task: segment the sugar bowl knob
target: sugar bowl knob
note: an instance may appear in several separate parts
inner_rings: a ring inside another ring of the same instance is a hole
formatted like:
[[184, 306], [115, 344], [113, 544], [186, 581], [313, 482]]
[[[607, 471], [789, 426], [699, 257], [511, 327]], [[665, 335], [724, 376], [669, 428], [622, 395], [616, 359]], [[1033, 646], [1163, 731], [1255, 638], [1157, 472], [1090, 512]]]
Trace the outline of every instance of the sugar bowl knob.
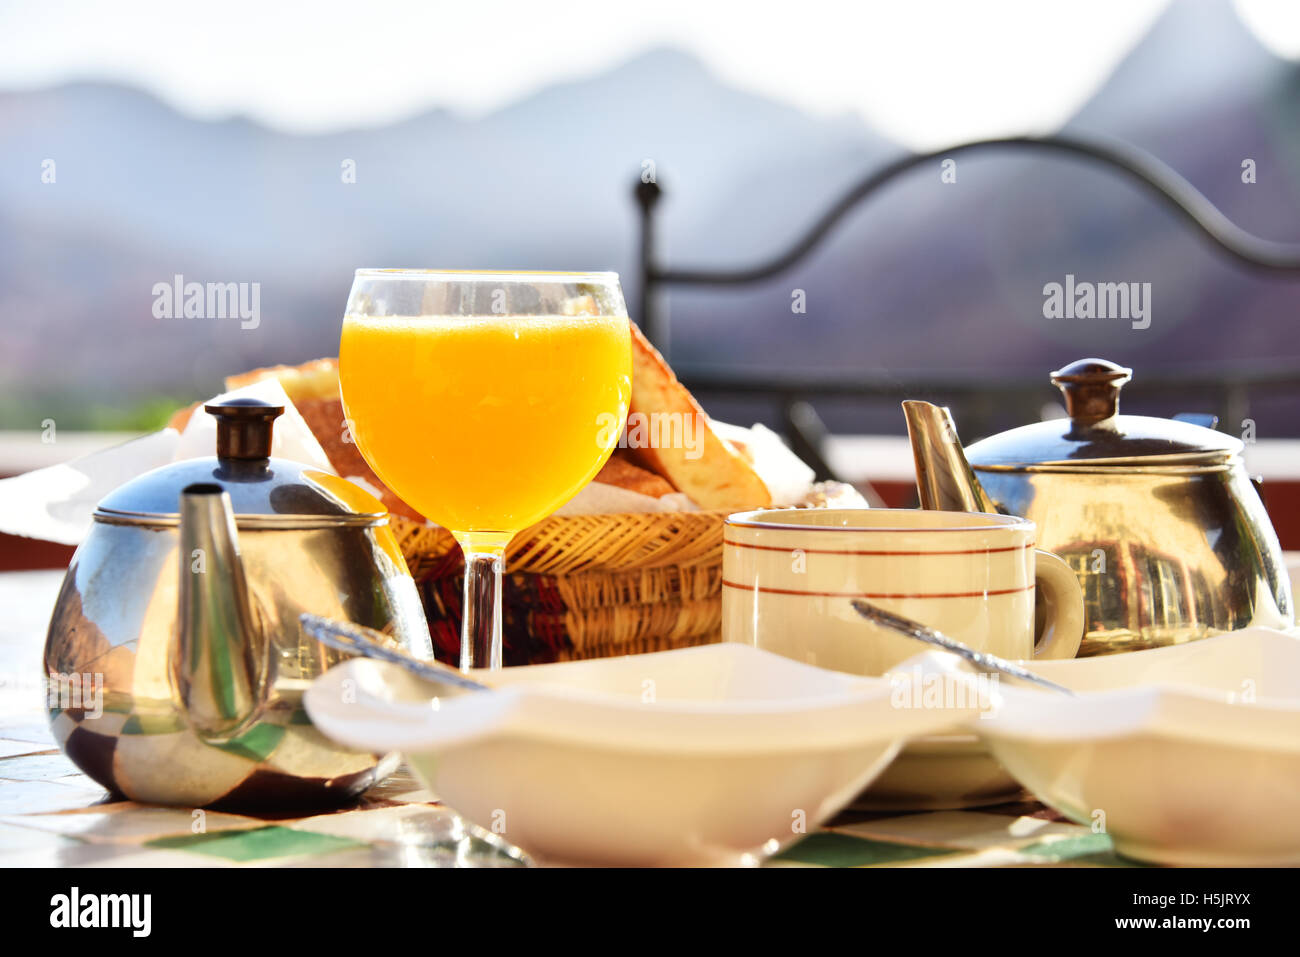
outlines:
[[284, 413], [284, 408], [255, 398], [240, 398], [205, 405], [205, 410], [217, 419], [217, 436], [216, 453], [219, 459], [258, 460], [269, 458], [271, 453], [274, 420]]
[[1089, 426], [1111, 418], [1118, 413], [1120, 388], [1132, 378], [1132, 370], [1104, 359], [1089, 358], [1076, 361], [1050, 374], [1052, 383], [1060, 388], [1064, 396], [1067, 413], [1077, 426]]

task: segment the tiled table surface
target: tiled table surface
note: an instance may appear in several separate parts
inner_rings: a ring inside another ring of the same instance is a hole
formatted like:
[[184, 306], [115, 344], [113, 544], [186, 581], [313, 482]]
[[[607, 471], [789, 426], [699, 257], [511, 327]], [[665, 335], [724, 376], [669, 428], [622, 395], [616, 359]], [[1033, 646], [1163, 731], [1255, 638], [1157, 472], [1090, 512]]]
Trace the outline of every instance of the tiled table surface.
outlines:
[[[0, 866], [518, 866], [530, 862], [507, 844], [467, 824], [403, 770], [367, 793], [355, 808], [308, 816], [257, 817], [140, 805], [113, 799], [56, 750], [42, 711], [41, 654], [46, 626], [62, 575], [57, 572], [0, 573]], [[1067, 821], [1037, 803], [1028, 803], [969, 811], [843, 815], [770, 862], [768, 866], [1123, 866], [1106, 837]]]

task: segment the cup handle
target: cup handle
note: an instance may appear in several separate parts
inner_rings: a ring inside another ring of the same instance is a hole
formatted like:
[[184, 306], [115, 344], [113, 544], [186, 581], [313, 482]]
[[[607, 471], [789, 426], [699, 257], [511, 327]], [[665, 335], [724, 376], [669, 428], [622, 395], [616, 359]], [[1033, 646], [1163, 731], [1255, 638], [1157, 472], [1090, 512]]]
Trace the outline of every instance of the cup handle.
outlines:
[[1085, 622], [1085, 608], [1081, 587], [1073, 570], [1059, 557], [1045, 550], [1035, 549], [1035, 575], [1036, 601], [1043, 603], [1046, 613], [1043, 630], [1035, 645], [1034, 658], [1062, 659], [1075, 657], [1082, 641]]

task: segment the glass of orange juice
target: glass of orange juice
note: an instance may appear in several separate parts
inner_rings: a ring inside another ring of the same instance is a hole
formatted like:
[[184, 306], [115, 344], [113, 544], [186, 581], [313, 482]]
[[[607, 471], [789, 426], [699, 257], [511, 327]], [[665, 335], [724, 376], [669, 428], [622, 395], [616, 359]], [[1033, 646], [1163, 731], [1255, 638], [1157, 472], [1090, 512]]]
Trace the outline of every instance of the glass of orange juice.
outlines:
[[631, 347], [626, 306], [616, 273], [495, 272], [363, 269], [356, 272], [342, 327], [338, 370], [350, 435], [378, 477], [414, 509], [455, 534], [465, 556], [465, 577], [460, 668], [500, 668], [502, 661], [501, 594], [504, 553], [514, 534], [551, 514], [584, 487], [607, 461], [622, 432], [631, 393]]

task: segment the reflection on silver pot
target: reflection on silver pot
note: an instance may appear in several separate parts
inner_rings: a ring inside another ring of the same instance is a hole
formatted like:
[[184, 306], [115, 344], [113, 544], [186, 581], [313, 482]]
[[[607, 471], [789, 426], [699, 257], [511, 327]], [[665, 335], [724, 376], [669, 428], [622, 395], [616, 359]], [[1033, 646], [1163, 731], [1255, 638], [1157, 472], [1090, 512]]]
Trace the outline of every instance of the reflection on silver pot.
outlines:
[[1039, 528], [1038, 547], [1048, 549], [1074, 567], [1084, 591], [1088, 620], [1081, 656], [1175, 644], [1253, 625], [1286, 628], [1294, 623], [1293, 601], [1280, 544], [1260, 498], [1246, 473], [1239, 439], [1190, 422], [1119, 414], [1119, 391], [1132, 371], [1101, 359], [1084, 359], [1051, 374], [1065, 396], [1068, 418], [1022, 426], [961, 449], [948, 410], [915, 400], [903, 403], [916, 464], [922, 508], [1010, 513], [1034, 520]]
[[108, 495], [95, 512], [93, 528], [72, 559], [51, 621], [44, 657], [52, 731], [70, 758], [95, 781], [136, 801], [187, 805], [287, 806], [344, 803], [391, 771], [396, 757], [356, 752], [334, 744], [313, 729], [301, 705], [301, 695], [312, 680], [343, 656], [301, 633], [298, 614], [310, 612], [367, 625], [391, 636], [395, 644], [420, 657], [432, 654], [422, 607], [381, 503], [344, 479], [270, 456], [272, 422], [284, 409], [249, 399], [206, 407], [218, 420], [217, 457], [184, 460], [149, 472]]

